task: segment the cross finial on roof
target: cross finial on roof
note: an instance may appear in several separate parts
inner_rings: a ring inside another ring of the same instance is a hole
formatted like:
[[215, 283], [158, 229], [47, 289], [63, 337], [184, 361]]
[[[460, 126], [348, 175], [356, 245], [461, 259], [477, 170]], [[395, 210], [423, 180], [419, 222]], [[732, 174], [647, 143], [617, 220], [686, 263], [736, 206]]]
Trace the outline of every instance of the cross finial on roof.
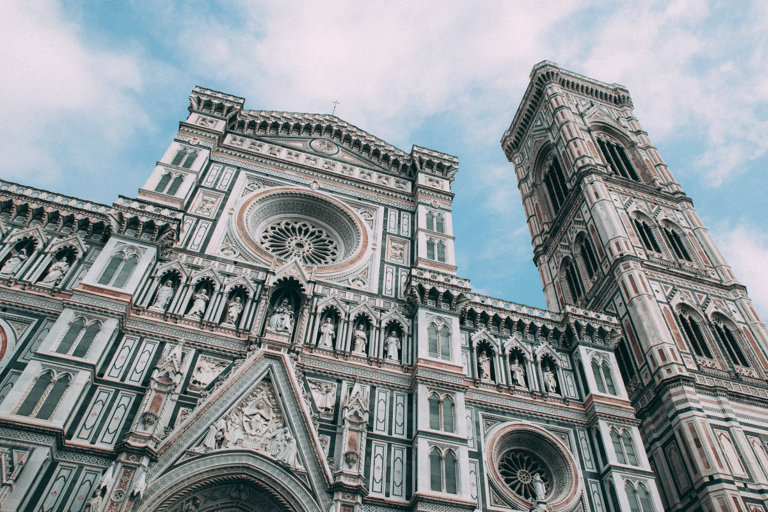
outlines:
[[333, 101], [332, 103], [334, 104], [333, 111], [332, 110], [332, 115], [335, 115], [335, 109], [338, 104], [341, 104], [337, 101]]

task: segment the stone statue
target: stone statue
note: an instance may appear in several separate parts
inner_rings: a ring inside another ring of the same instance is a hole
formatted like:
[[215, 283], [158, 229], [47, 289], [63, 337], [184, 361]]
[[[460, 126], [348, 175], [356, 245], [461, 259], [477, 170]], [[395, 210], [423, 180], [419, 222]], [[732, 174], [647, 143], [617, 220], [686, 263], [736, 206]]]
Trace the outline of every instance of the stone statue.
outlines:
[[240, 297], [236, 297], [227, 303], [227, 315], [226, 324], [236, 325], [238, 319], [243, 309]]
[[97, 489], [94, 493], [92, 497], [87, 501], [83, 512], [99, 512], [102, 503], [102, 499], [100, 495], [100, 489]]
[[209, 298], [205, 288], [202, 288], [199, 293], [193, 294], [193, 305], [188, 314], [188, 316], [202, 318], [205, 313], [207, 305]]
[[166, 280], [164, 284], [158, 289], [156, 297], [154, 302], [151, 307], [151, 309], [159, 310], [164, 311], [169, 304], [172, 298], [174, 293], [174, 289], [171, 280]]
[[546, 486], [541, 477], [539, 473], [535, 473], [533, 477], [532, 483], [536, 497], [537, 502], [544, 502], [546, 494]]
[[327, 317], [325, 321], [320, 327], [321, 335], [318, 346], [325, 348], [333, 348], [333, 340], [335, 336], [335, 328], [330, 317]]
[[365, 354], [366, 350], [367, 339], [367, 335], [364, 329], [364, 325], [361, 323], [357, 325], [356, 329], [353, 334], [353, 338], [354, 342], [353, 351], [355, 353], [361, 354]]
[[48, 269], [46, 276], [42, 279], [41, 284], [44, 284], [54, 286], [58, 285], [69, 270], [70, 266], [66, 259], [62, 259], [54, 264]]
[[284, 298], [279, 306], [275, 309], [270, 318], [268, 324], [268, 329], [277, 332], [290, 332], [293, 321], [293, 311], [287, 298]]
[[209, 450], [214, 450], [222, 447], [224, 436], [223, 432], [226, 427], [226, 423], [223, 419], [219, 419], [218, 421], [210, 425], [208, 433], [203, 441], [203, 445]]
[[557, 394], [557, 382], [554, 374], [548, 366], [543, 373], [545, 384], [547, 388], [548, 393], [553, 394]]
[[519, 357], [512, 366], [511, 364], [511, 372], [517, 386], [524, 388], [526, 388], [525, 375], [525, 371], [524, 366], [520, 364]]
[[290, 431], [286, 428], [285, 430], [283, 444], [277, 459], [292, 467], [297, 467], [298, 465], [297, 457], [298, 451], [296, 441], [290, 433]]
[[479, 368], [480, 372], [480, 379], [483, 380], [490, 381], [491, 379], [490, 359], [483, 351], [478, 357]]
[[19, 269], [23, 263], [28, 257], [25, 249], [21, 249], [21, 251], [17, 253], [12, 255], [5, 263], [0, 271], [0, 275], [9, 276], [14, 275]]
[[332, 417], [336, 400], [336, 384], [325, 381], [313, 380], [308, 380], [309, 386], [315, 401], [316, 406], [321, 416], [326, 417]]
[[387, 354], [386, 355], [387, 360], [392, 360], [399, 361], [399, 349], [401, 348], [401, 344], [400, 340], [396, 335], [395, 331], [391, 331], [389, 335], [385, 340], [386, 350]]

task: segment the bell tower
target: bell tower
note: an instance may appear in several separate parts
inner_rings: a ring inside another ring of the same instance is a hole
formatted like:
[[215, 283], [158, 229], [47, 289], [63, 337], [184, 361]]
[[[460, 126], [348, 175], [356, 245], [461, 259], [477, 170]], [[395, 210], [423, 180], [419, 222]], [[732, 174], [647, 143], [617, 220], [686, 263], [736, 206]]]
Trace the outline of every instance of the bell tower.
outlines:
[[[614, 350], [629, 396], [642, 423], [640, 429], [648, 456], [659, 483], [666, 510], [761, 510], [768, 493], [768, 422], [768, 372], [768, 331], [748, 298], [746, 288], [737, 281], [697, 213], [635, 117], [628, 89], [618, 84], [606, 84], [559, 68], [547, 60], [533, 67], [530, 83], [509, 129], [502, 135], [501, 146], [515, 170], [533, 244], [534, 256], [549, 309], [563, 312], [575, 306], [617, 315], [624, 330]], [[630, 477], [612, 483], [610, 493], [613, 510], [646, 510]], [[615, 443], [606, 450], [621, 451]]]

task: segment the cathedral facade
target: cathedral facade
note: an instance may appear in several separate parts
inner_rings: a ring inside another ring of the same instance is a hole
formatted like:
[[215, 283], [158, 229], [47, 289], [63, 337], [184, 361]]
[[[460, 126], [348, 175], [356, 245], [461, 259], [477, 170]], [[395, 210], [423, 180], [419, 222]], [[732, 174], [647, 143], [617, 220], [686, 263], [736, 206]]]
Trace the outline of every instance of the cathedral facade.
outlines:
[[474, 293], [469, 281], [456, 273], [451, 207], [457, 158], [415, 145], [408, 154], [334, 116], [246, 110], [242, 98], [198, 87], [191, 92], [188, 116], [135, 198], [122, 196], [110, 206], [0, 180], [0, 511], [306, 512], [464, 511], [645, 512], [666, 510], [763, 512], [768, 493], [768, 395], [765, 327], [686, 197], [633, 115], [628, 90], [573, 74], [545, 61], [533, 69], [530, 86], [501, 144], [518, 179], [548, 308], [544, 310]]

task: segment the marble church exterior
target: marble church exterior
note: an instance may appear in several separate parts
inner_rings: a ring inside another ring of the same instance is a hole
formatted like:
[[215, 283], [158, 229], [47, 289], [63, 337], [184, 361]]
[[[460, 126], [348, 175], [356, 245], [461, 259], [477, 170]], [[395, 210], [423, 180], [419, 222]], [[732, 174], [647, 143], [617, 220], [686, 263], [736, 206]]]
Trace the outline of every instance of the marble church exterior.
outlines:
[[135, 197], [121, 196], [110, 206], [0, 180], [0, 511], [336, 512], [453, 511], [648, 512], [666, 510], [764, 512], [768, 491], [767, 330], [684, 193], [638, 123], [628, 91], [542, 63], [534, 66], [529, 87], [501, 144], [517, 177], [548, 308], [543, 310], [475, 293], [455, 265], [451, 207], [457, 158], [415, 145], [408, 154], [334, 116], [244, 109], [245, 99], [198, 87], [190, 95], [189, 115]]

